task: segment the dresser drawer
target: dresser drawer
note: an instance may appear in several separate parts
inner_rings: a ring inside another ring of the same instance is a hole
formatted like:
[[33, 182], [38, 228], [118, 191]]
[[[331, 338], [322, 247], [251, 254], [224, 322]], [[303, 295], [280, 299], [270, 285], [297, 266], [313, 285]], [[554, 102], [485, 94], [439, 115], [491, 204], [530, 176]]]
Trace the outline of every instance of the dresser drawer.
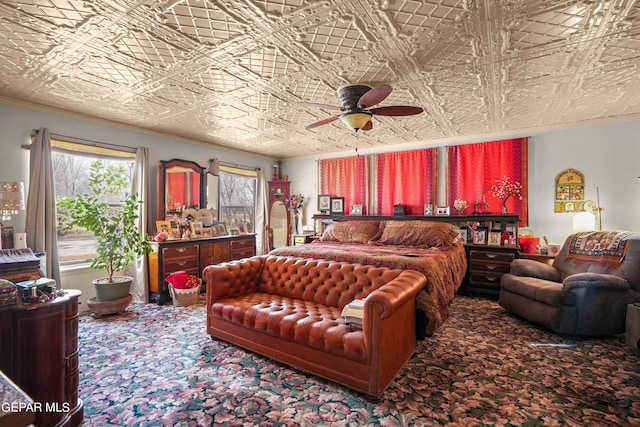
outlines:
[[162, 254], [164, 263], [170, 262], [175, 259], [197, 258], [199, 253], [199, 245], [193, 245], [174, 247], [168, 247], [162, 248]]
[[232, 249], [231, 255], [231, 259], [234, 260], [242, 259], [251, 257], [255, 255], [255, 252], [253, 247], [248, 247], [250, 248], [244, 248], [233, 250]]
[[240, 250], [249, 249], [253, 250], [254, 242], [253, 244], [253, 239], [241, 239], [237, 240], [232, 240], [230, 243], [232, 253], [233, 252], [240, 251]]
[[193, 259], [174, 260], [163, 263], [163, 275], [165, 276], [169, 274], [177, 271], [190, 270], [196, 271], [196, 275], [200, 276], [197, 272], [199, 269], [199, 262], [198, 258]]
[[255, 255], [254, 243], [252, 239], [241, 239], [243, 240], [232, 241], [230, 242], [231, 254], [231, 259], [236, 260], [250, 257]]
[[500, 290], [500, 281], [502, 274], [495, 274], [487, 273], [485, 274], [472, 272], [470, 276], [469, 283], [476, 286]]
[[500, 262], [509, 264], [513, 261], [514, 257], [514, 253], [504, 252], [500, 252], [482, 251], [472, 250], [470, 253], [470, 260], [472, 264], [474, 261], [483, 262]]
[[471, 271], [475, 273], [484, 274], [500, 274], [508, 273], [510, 269], [510, 264], [508, 263], [488, 262], [485, 261], [481, 262], [471, 262]]

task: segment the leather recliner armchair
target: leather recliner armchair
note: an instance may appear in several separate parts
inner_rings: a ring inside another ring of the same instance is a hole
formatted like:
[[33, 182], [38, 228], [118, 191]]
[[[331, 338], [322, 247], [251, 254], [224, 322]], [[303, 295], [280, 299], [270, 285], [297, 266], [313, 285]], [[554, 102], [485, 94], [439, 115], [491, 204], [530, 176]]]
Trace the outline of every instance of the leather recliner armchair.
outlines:
[[[560, 334], [587, 336], [601, 336], [617, 334], [625, 331], [626, 308], [628, 304], [640, 301], [640, 233], [630, 233], [625, 236], [626, 248], [617, 263], [606, 260], [596, 248], [592, 256], [587, 252], [576, 258], [570, 248], [577, 237], [586, 238], [588, 233], [577, 233], [568, 237], [552, 265], [528, 259], [516, 259], [511, 263], [510, 272], [502, 276], [499, 304], [510, 312]], [[620, 236], [622, 232], [593, 232], [601, 235], [607, 234]]]

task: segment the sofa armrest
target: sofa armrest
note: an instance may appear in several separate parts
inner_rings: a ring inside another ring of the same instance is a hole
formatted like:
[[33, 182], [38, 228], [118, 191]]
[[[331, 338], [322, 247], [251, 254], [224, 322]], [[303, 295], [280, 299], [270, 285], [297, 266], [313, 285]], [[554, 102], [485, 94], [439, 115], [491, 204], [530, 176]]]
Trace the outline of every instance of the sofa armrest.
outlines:
[[584, 288], [608, 290], [623, 291], [630, 289], [630, 283], [625, 279], [615, 275], [587, 272], [585, 273], [579, 273], [567, 276], [563, 282], [563, 286], [568, 290]]
[[203, 271], [203, 277], [206, 282], [207, 301], [208, 307], [214, 302], [226, 297], [234, 297], [256, 291], [264, 264], [265, 256], [259, 256], [246, 259], [207, 266]]
[[528, 277], [532, 277], [557, 282], [561, 282], [561, 276], [559, 271], [552, 266], [535, 260], [525, 259], [516, 259], [511, 262], [510, 269], [510, 273], [517, 276]]
[[380, 318], [386, 318], [390, 316], [396, 308], [415, 298], [416, 294], [426, 285], [426, 277], [421, 273], [411, 270], [404, 270], [396, 278], [385, 284], [369, 294], [365, 300], [364, 316], [367, 317], [373, 315], [372, 311], [376, 308], [379, 313]]

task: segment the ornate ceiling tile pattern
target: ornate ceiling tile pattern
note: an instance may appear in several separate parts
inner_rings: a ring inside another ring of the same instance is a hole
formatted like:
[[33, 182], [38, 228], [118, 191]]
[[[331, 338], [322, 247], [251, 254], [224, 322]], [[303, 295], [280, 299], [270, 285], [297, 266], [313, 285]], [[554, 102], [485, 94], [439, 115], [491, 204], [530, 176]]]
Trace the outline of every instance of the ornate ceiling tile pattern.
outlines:
[[[5, 0], [0, 3], [0, 95], [186, 138], [281, 158], [421, 142], [437, 145], [439, 140], [522, 132], [608, 121], [640, 118], [640, 7], [637, 0], [537, 0], [431, 0], [423, 1], [401, 0], [102, 0]], [[337, 88], [354, 83], [393, 85], [393, 93], [379, 105], [413, 105], [425, 108], [421, 115], [404, 117], [374, 117], [372, 131], [354, 133], [338, 121], [306, 131], [305, 125], [336, 115], [337, 111], [308, 106], [301, 101], [339, 106]]]

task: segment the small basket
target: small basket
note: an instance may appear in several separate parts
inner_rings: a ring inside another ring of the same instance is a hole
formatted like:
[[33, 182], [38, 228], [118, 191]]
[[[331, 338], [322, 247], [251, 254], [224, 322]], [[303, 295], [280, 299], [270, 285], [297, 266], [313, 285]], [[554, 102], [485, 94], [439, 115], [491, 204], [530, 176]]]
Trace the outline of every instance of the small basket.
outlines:
[[200, 292], [201, 284], [194, 288], [180, 289], [175, 289], [172, 284], [168, 284], [169, 292], [175, 306], [179, 306], [183, 307], [192, 305], [196, 303]]

